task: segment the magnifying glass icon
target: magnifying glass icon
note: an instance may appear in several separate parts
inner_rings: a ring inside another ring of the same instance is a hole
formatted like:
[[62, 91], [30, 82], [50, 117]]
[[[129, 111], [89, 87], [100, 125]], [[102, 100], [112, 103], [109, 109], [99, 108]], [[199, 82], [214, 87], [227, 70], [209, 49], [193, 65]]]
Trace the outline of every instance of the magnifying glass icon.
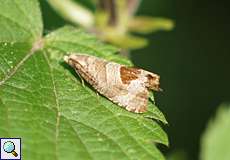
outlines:
[[5, 142], [3, 145], [3, 149], [5, 152], [13, 154], [16, 158], [18, 155], [15, 150], [15, 146], [13, 142], [9, 141]]

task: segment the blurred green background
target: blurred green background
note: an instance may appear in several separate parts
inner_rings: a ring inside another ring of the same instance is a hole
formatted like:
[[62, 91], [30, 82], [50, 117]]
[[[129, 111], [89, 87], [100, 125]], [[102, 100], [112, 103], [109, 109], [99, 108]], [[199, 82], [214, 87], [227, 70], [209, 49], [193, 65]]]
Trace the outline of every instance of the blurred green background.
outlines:
[[[161, 85], [165, 92], [156, 94], [156, 100], [158, 105], [166, 116], [170, 125], [165, 127], [170, 140], [170, 148], [163, 147], [164, 153], [171, 153], [177, 150], [185, 151], [190, 160], [198, 159], [200, 148], [200, 138], [205, 128], [208, 121], [214, 114], [219, 104], [230, 101], [230, 96], [229, 92], [230, 88], [230, 48], [229, 33], [230, 24], [228, 18], [229, 8], [227, 8], [227, 2], [190, 0], [185, 1], [179, 0], [172, 1], [168, 0], [143, 0], [137, 14], [170, 18], [174, 20], [176, 25], [173, 31], [167, 32], [157, 32], [147, 36], [151, 43], [146, 48], [137, 50], [131, 52], [131, 58], [135, 65], [154, 72], [161, 75]], [[41, 4], [44, 21], [45, 33], [68, 23], [55, 13], [45, 0], [40, 0]], [[89, 1], [81, 0], [84, 4], [92, 8]]]

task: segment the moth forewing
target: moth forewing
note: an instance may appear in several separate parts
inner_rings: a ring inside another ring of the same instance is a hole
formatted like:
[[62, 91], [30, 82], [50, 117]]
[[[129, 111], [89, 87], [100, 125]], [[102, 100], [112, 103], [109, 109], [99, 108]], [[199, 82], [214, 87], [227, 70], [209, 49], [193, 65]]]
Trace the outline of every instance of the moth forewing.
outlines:
[[123, 65], [98, 58], [97, 57], [83, 54], [76, 54], [74, 53], [64, 57], [64, 61], [74, 68], [78, 74], [82, 77], [98, 91], [98, 92], [106, 97], [113, 102], [123, 107], [127, 110], [132, 112], [141, 113], [147, 111], [147, 106], [149, 94], [149, 90], [153, 90], [158, 91], [160, 90], [159, 85], [160, 85], [159, 80], [160, 77], [156, 74], [146, 71], [142, 69], [131, 67], [127, 67]]

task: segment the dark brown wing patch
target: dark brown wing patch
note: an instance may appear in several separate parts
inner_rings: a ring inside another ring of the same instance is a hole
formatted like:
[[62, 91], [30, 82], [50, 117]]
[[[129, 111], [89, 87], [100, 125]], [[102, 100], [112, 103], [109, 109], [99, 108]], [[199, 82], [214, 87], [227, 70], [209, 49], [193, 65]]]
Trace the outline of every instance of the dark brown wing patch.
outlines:
[[130, 84], [131, 81], [137, 79], [139, 74], [142, 72], [138, 69], [136, 68], [127, 67], [123, 66], [120, 68], [120, 73], [121, 79], [123, 84]]
[[146, 86], [149, 90], [150, 89], [157, 91], [161, 91], [160, 86], [160, 81], [159, 83], [160, 76], [156, 75], [157, 74], [152, 75], [148, 74], [147, 76], [148, 80], [146, 84]]
[[147, 77], [149, 81], [154, 81], [158, 78], [153, 76], [149, 74], [148, 74]]

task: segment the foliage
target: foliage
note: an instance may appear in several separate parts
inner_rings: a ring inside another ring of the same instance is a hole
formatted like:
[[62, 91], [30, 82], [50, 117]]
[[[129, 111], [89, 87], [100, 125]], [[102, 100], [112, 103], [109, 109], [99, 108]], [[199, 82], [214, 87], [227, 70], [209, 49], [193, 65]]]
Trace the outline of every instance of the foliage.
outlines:
[[210, 121], [204, 134], [201, 143], [201, 160], [218, 160], [216, 159], [225, 160], [229, 160], [230, 158], [230, 151], [229, 153], [230, 143], [230, 105], [228, 104], [222, 104], [216, 114], [216, 117]]
[[79, 25], [85, 28], [89, 31], [96, 33], [98, 37], [115, 45], [121, 47], [125, 49], [132, 49], [141, 48], [147, 45], [148, 42], [147, 39], [137, 36], [132, 35], [131, 32], [145, 34], [162, 30], [168, 31], [173, 29], [174, 25], [173, 21], [169, 19], [163, 18], [157, 18], [146, 16], [134, 16], [141, 0], [94, 0], [95, 11], [92, 11], [85, 7], [77, 1], [71, 0], [48, 0], [49, 4], [64, 18], [74, 24]]
[[167, 123], [164, 116], [152, 102], [149, 102], [149, 111], [144, 114], [137, 114], [129, 112], [114, 104], [102, 96], [98, 96], [94, 90], [88, 85], [84, 86], [72, 69], [63, 63], [62, 57], [69, 52], [79, 52], [93, 55], [124, 64], [131, 65], [131, 62], [116, 55], [117, 49], [111, 46], [102, 44], [94, 37], [79, 29], [68, 26], [59, 29], [43, 37], [42, 34], [43, 30], [42, 19], [38, 1], [34, 0], [5, 0], [0, 2], [0, 116], [0, 137], [21, 137], [23, 142], [22, 147], [23, 159], [29, 160], [78, 159], [93, 159], [97, 160], [120, 159], [149, 159], [164, 160], [163, 156], [157, 148], [156, 143], [168, 145], [168, 140], [166, 134], [155, 120], [161, 121]]
[[182, 150], [176, 150], [167, 155], [167, 160], [188, 160], [188, 157], [186, 152]]

